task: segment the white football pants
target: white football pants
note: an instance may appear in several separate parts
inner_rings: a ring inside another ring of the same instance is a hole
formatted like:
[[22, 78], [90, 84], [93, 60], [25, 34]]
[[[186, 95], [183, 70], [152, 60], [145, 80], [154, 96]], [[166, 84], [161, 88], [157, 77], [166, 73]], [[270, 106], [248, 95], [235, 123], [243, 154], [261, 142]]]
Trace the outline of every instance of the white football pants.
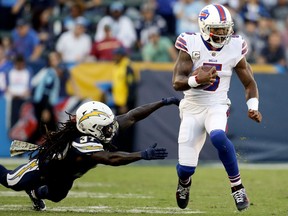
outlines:
[[185, 100], [181, 100], [179, 107], [181, 121], [180, 126], [178, 140], [178, 159], [180, 165], [197, 167], [199, 155], [206, 139], [206, 133], [210, 134], [211, 131], [218, 129], [225, 131], [227, 123], [227, 112], [230, 106], [226, 104], [216, 104], [208, 106], [201, 106], [189, 103]]

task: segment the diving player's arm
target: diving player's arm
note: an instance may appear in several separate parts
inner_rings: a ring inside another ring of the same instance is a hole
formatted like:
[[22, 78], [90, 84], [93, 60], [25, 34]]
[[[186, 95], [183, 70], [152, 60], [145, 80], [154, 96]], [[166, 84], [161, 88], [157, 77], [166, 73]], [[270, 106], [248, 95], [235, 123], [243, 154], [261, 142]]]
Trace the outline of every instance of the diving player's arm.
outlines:
[[96, 152], [91, 155], [91, 159], [93, 160], [95, 164], [101, 164], [114, 166], [118, 166], [130, 164], [130, 163], [135, 162], [142, 159], [145, 160], [158, 160], [165, 159], [168, 155], [167, 150], [164, 148], [156, 148], [157, 144], [153, 144], [155, 145], [151, 146], [145, 150], [144, 151], [134, 152], [131, 153], [118, 151], [119, 152], [112, 152], [102, 151]]
[[234, 68], [237, 74], [245, 89], [245, 95], [247, 103], [248, 109], [248, 116], [253, 120], [259, 123], [262, 119], [262, 115], [261, 114], [258, 110], [259, 96], [257, 84], [254, 78], [252, 69], [249, 63], [247, 62], [245, 57], [243, 57], [236, 66], [235, 68]]
[[146, 104], [135, 108], [124, 114], [115, 117], [118, 123], [121, 130], [129, 128], [131, 126], [137, 122], [147, 117], [152, 113], [160, 108], [164, 106], [173, 104], [178, 105], [179, 105], [179, 99], [174, 97], [169, 97], [171, 98], [163, 98], [163, 99], [159, 101]]

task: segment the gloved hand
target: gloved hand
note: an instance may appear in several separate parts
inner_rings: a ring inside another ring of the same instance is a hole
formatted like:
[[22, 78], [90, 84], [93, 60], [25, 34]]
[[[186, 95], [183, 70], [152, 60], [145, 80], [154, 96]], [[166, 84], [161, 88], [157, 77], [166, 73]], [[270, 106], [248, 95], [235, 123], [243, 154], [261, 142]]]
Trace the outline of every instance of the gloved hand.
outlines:
[[164, 148], [156, 148], [157, 144], [158, 143], [155, 143], [144, 151], [141, 152], [141, 155], [142, 159], [147, 160], [148, 160], [165, 159], [168, 155], [168, 153], [166, 149]]
[[169, 97], [167, 98], [162, 98], [162, 103], [165, 105], [169, 105], [174, 104], [178, 106], [179, 106], [180, 100], [178, 98], [174, 97]]

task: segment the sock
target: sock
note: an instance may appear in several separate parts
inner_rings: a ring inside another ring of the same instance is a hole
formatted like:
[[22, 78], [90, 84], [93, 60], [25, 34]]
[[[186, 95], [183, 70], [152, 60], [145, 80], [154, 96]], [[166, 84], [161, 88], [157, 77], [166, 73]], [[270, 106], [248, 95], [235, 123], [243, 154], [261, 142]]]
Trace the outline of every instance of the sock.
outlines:
[[240, 172], [238, 175], [234, 176], [228, 176], [228, 177], [230, 181], [231, 187], [233, 187], [241, 184], [242, 183], [241, 180]]
[[224, 131], [222, 130], [212, 130], [210, 134], [210, 138], [212, 143], [216, 148], [218, 151], [218, 155], [221, 161], [224, 166], [228, 176], [237, 176], [239, 173], [238, 163], [237, 161], [235, 149], [232, 143], [227, 137]]
[[194, 174], [196, 167], [185, 166], [181, 165], [178, 163], [176, 167], [178, 176], [181, 184], [182, 182], [184, 186], [186, 182], [187, 185], [189, 183], [191, 178], [190, 177]]

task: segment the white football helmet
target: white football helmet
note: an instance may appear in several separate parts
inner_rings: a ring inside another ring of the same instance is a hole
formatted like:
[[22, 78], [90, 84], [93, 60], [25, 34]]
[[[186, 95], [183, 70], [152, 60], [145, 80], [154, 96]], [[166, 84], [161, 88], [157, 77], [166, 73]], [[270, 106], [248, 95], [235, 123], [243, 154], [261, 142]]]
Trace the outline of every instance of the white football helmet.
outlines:
[[[229, 43], [230, 40], [233, 33], [233, 26], [234, 24], [232, 20], [231, 15], [227, 8], [226, 9], [223, 5], [217, 4], [210, 4], [203, 8], [200, 12], [198, 18], [198, 22], [201, 34], [204, 40], [211, 44], [212, 46], [216, 48], [220, 48]], [[211, 29], [216, 29], [219, 28], [224, 29], [225, 33], [220, 35], [214, 34], [211, 31]]]
[[109, 143], [112, 139], [116, 133], [118, 129], [118, 124], [112, 111], [106, 104], [96, 101], [92, 101], [82, 104], [76, 111], [76, 123], [77, 129], [81, 132], [85, 134], [89, 134], [95, 137], [101, 141], [105, 143]]

